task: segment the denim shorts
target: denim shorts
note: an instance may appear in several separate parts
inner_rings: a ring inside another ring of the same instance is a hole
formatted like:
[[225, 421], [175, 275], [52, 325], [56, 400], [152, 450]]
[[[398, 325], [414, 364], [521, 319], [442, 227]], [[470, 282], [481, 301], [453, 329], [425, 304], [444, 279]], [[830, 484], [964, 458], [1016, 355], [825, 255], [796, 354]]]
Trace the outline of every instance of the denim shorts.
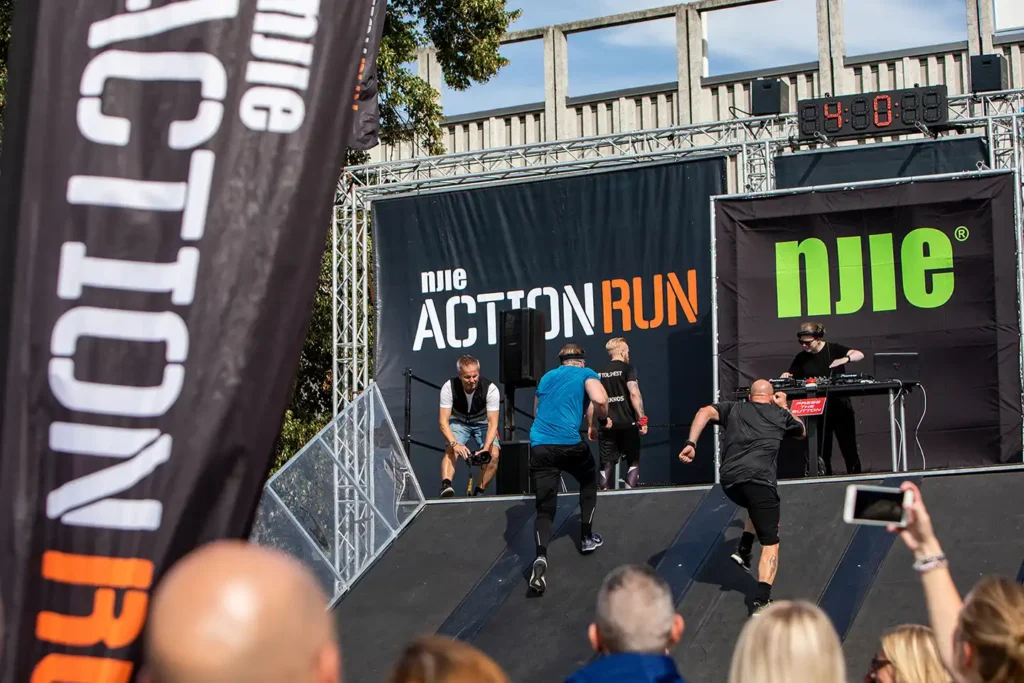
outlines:
[[[486, 437], [488, 423], [468, 423], [456, 421], [450, 421], [449, 426], [458, 443], [468, 447], [470, 439], [474, 440], [480, 449], [484, 448], [483, 443]], [[496, 435], [493, 444], [500, 448], [498, 437]]]

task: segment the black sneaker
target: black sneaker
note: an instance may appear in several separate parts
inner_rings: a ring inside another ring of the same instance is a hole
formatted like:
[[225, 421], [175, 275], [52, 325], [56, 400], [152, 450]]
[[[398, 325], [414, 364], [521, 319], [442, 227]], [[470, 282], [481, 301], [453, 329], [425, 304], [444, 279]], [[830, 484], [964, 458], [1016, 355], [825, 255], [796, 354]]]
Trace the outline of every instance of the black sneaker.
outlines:
[[603, 544], [603, 539], [599, 534], [591, 533], [590, 535], [582, 539], [581, 544], [581, 553], [585, 555], [593, 552]]
[[447, 485], [442, 485], [440, 496], [442, 498], [449, 498], [454, 497], [455, 493], [454, 488], [449, 484]]
[[545, 575], [547, 567], [547, 562], [546, 557], [541, 556], [536, 558], [533, 564], [531, 576], [529, 581], [529, 585], [537, 594], [543, 594], [546, 588], [546, 582]]
[[764, 602], [754, 601], [751, 616], [756, 617], [760, 615], [764, 610], [773, 604], [773, 600], [769, 599]]
[[744, 553], [741, 549], [737, 549], [729, 558], [748, 572], [751, 568], [751, 551]]

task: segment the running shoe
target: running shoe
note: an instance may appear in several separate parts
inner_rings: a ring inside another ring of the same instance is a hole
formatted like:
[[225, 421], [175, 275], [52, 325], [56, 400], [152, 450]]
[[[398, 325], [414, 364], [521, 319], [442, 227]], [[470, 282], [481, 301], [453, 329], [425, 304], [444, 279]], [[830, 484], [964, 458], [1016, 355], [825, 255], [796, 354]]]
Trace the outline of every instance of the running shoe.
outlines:
[[533, 563], [531, 576], [529, 581], [529, 585], [533, 590], [539, 594], [543, 594], [546, 589], [546, 582], [545, 575], [547, 567], [547, 561], [545, 556], [538, 556]]
[[748, 571], [750, 570], [752, 565], [751, 560], [751, 552], [744, 552], [738, 548], [730, 557], [733, 561], [744, 569]]
[[603, 544], [603, 539], [599, 534], [591, 533], [590, 535], [582, 539], [581, 544], [581, 553], [585, 555], [593, 552]]

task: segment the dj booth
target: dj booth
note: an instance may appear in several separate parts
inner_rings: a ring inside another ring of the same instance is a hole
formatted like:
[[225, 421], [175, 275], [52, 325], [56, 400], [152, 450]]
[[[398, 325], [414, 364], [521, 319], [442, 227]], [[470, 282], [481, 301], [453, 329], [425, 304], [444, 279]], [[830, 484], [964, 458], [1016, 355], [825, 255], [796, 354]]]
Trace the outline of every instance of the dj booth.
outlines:
[[[808, 441], [817, 457], [813, 457], [808, 449], [807, 476], [814, 477], [819, 476], [819, 458], [821, 453], [827, 402], [830, 397], [849, 397], [888, 396], [892, 472], [908, 471], [907, 443], [909, 435], [907, 428], [905, 403], [906, 397], [912, 390], [920, 386], [918, 379], [918, 355], [914, 353], [880, 353], [875, 355], [875, 374], [883, 379], [864, 374], [846, 374], [829, 377], [801, 379], [783, 378], [769, 380], [777, 392], [784, 392], [789, 400], [791, 412], [806, 423]], [[735, 391], [735, 400], [747, 400], [749, 388]]]

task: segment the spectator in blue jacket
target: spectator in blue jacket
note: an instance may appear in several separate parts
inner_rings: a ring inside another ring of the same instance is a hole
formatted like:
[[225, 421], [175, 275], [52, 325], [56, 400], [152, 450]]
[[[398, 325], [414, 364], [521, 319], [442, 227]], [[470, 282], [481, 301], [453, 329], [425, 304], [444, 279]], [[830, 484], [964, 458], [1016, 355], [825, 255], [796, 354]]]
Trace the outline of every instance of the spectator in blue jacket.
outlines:
[[598, 594], [595, 619], [589, 628], [589, 639], [598, 657], [594, 662], [573, 674], [566, 683], [685, 683], [668, 651], [680, 640], [684, 629], [683, 617], [675, 612], [671, 591], [667, 583], [647, 565], [625, 565], [614, 570], [606, 576]]

